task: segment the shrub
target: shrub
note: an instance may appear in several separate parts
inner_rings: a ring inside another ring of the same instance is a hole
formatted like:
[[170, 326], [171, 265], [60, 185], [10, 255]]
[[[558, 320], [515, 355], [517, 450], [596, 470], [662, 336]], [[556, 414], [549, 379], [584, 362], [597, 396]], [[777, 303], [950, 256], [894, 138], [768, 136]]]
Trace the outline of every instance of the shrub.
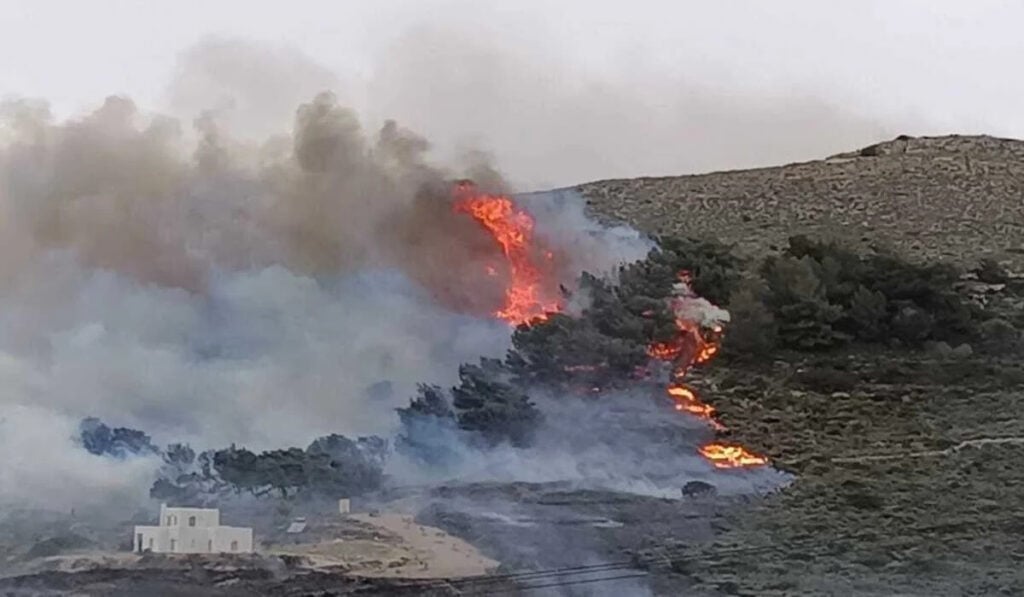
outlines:
[[825, 296], [824, 288], [815, 270], [815, 262], [808, 255], [800, 258], [785, 256], [768, 258], [761, 269], [768, 286], [767, 304], [776, 321], [778, 342], [784, 347], [802, 350], [814, 350], [832, 348], [848, 341], [848, 336], [834, 327], [841, 317], [841, 309], [829, 303]]
[[983, 315], [982, 310], [953, 289], [959, 273], [947, 264], [917, 265], [887, 254], [860, 255], [831, 243], [818, 242], [798, 235], [792, 238], [783, 256], [767, 258], [759, 271], [770, 288], [765, 302], [777, 322], [779, 343], [785, 347], [808, 350], [833, 347], [852, 339], [867, 342], [889, 342], [895, 340], [916, 347], [929, 340], [944, 341], [955, 344], [977, 339]]
[[861, 340], [870, 342], [883, 340], [887, 333], [888, 305], [887, 299], [881, 292], [869, 290], [861, 284], [852, 296], [849, 308], [844, 315], [844, 330]]
[[517, 447], [529, 446], [536, 429], [542, 419], [540, 412], [526, 395], [505, 380], [506, 374], [500, 361], [492, 359], [481, 359], [481, 365], [463, 364], [459, 370], [460, 384], [452, 389], [453, 401], [459, 428], [478, 435], [489, 445], [496, 445], [506, 441]]
[[1009, 322], [1004, 319], [998, 318], [993, 318], [984, 322], [981, 326], [982, 346], [986, 351], [994, 353], [1004, 353], [1016, 351], [1020, 348], [1020, 332]]
[[741, 262], [729, 246], [711, 241], [700, 241], [684, 237], [662, 236], [657, 239], [659, 248], [648, 257], [649, 261], [665, 265], [669, 278], [669, 289], [680, 271], [687, 271], [691, 274], [693, 288], [699, 295], [716, 304], [724, 304], [735, 290], [741, 279]]
[[777, 341], [777, 330], [774, 318], [763, 302], [764, 287], [752, 280], [739, 286], [730, 299], [727, 308], [731, 318], [722, 347], [729, 353], [763, 355], [774, 349]]
[[797, 377], [798, 382], [807, 389], [821, 393], [847, 392], [855, 388], [860, 381], [856, 374], [830, 367], [814, 367], [800, 373]]
[[912, 346], [920, 346], [927, 339], [933, 335], [934, 319], [930, 314], [917, 307], [908, 305], [901, 308], [892, 320], [892, 332], [895, 337], [906, 344]]
[[1008, 282], [1010, 278], [1008, 272], [995, 260], [991, 258], [986, 258], [981, 260], [978, 266], [974, 271], [980, 281], [989, 284], [1004, 284]]
[[430, 466], [441, 467], [449, 466], [457, 461], [458, 454], [454, 446], [459, 442], [458, 426], [454, 411], [443, 389], [437, 386], [422, 384], [418, 386], [417, 396], [412, 399], [408, 407], [397, 409], [401, 425], [401, 430], [396, 440], [396, 449], [403, 454]]
[[82, 420], [79, 425], [79, 440], [83, 448], [92, 454], [100, 456], [110, 456], [116, 458], [159, 453], [158, 448], [152, 444], [150, 437], [144, 432], [128, 428], [111, 428], [95, 417], [90, 417]]

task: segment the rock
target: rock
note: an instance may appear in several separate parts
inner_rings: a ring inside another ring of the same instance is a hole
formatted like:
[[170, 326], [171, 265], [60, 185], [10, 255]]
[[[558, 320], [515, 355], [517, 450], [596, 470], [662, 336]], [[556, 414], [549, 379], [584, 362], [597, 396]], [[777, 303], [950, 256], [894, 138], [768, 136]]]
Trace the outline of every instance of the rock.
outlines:
[[928, 351], [938, 356], [947, 357], [951, 355], [953, 351], [952, 347], [947, 343], [943, 341], [938, 342], [928, 342], [925, 346]]
[[701, 481], [694, 480], [686, 483], [681, 490], [683, 497], [697, 497], [715, 495], [717, 491], [714, 485]]

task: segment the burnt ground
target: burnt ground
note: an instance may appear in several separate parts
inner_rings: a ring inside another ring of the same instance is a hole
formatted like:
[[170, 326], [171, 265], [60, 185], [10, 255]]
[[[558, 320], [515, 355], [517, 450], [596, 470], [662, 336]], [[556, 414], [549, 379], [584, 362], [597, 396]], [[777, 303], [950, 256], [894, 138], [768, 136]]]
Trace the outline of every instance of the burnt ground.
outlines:
[[[690, 579], [673, 571], [669, 564], [673, 552], [663, 547], [675, 538], [685, 537], [692, 542], [707, 542], [714, 534], [717, 521], [739, 498], [686, 500], [646, 497], [612, 491], [574, 490], [562, 484], [493, 483], [445, 487], [433, 491], [419, 518], [471, 542], [484, 553], [503, 562], [501, 573], [510, 574], [527, 595], [666, 595], [695, 594]], [[547, 587], [547, 593], [537, 590], [530, 587]]]
[[[153, 556], [149, 563], [131, 568], [102, 568], [73, 572], [50, 571], [0, 580], [0, 594], [11, 597], [74, 596], [133, 597], [141, 596], [182, 597], [314, 596], [322, 597], [358, 595], [416, 595], [435, 596], [458, 595], [455, 589], [437, 583], [428, 585], [413, 581], [361, 578], [292, 566], [278, 558], [252, 558], [226, 566], [197, 558], [175, 560]], [[508, 587], [501, 583], [494, 585], [501, 589]]]

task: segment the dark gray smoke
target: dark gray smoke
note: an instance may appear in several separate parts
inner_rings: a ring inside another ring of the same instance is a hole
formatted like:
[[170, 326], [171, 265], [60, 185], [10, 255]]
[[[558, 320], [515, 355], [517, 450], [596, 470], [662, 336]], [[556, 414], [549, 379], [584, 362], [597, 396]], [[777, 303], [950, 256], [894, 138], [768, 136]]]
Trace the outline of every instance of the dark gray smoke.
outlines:
[[[483, 272], [499, 251], [491, 238], [470, 218], [451, 211], [449, 181], [469, 173], [493, 190], [507, 187], [482, 152], [469, 153], [463, 167], [444, 167], [432, 160], [427, 140], [391, 120], [371, 132], [331, 93], [318, 91], [292, 106], [291, 124], [272, 134], [257, 127], [237, 135], [255, 122], [231, 114], [271, 115], [296, 98], [290, 91], [278, 97], [261, 97], [266, 81], [233, 80], [235, 99], [199, 110], [191, 121], [151, 114], [124, 97], [110, 97], [91, 113], [60, 122], [40, 100], [7, 100], [0, 108], [0, 406], [0, 448], [15, 455], [0, 471], [0, 503], [25, 502], [54, 507], [144, 496], [155, 463], [145, 457], [114, 462], [89, 455], [72, 442], [79, 419], [94, 415], [113, 425], [145, 429], [159, 443], [188, 440], [199, 449], [237, 443], [256, 449], [303, 444], [324, 433], [387, 434], [396, 423], [393, 407], [404, 404], [418, 382], [451, 384], [459, 363], [505, 352], [510, 328], [487, 317], [502, 291]], [[619, 260], [641, 257], [648, 244], [635, 233], [606, 231], [586, 220], [578, 202], [562, 200], [538, 232], [564, 259], [567, 282], [583, 267], [606, 270]], [[205, 84], [241, 54], [267, 59], [258, 48], [205, 44], [187, 54], [175, 85], [179, 109], [201, 107], [185, 90]], [[309, 92], [323, 72], [299, 69], [281, 81]]]

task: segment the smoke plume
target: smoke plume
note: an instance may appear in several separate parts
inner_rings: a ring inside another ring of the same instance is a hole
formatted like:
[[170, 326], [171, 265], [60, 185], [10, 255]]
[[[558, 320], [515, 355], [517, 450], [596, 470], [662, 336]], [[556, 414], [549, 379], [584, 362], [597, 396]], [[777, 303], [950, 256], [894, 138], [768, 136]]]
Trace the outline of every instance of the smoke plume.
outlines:
[[[488, 317], [501, 302], [501, 289], [485, 273], [485, 264], [501, 253], [491, 237], [470, 218], [451, 210], [451, 180], [469, 174], [487, 189], [508, 189], [484, 152], [469, 152], [462, 167], [445, 168], [431, 161], [429, 141], [391, 120], [368, 132], [356, 114], [328, 91], [318, 91], [293, 108], [291, 126], [274, 133], [247, 126], [279, 111], [293, 95], [245, 100], [264, 87], [238, 79], [239, 100], [199, 110], [190, 122], [144, 111], [126, 97], [111, 96], [88, 114], [65, 120], [54, 119], [43, 101], [7, 100], [0, 109], [0, 367], [5, 390], [0, 396], [3, 454], [17, 454], [0, 475], [0, 503], [32, 499], [56, 478], [76, 488], [75, 502], [108, 499], [110, 491], [136, 495], [153, 463], [136, 459], [115, 463], [83, 453], [72, 442], [77, 421], [88, 416], [150, 432], [158, 443], [187, 440], [200, 449], [238, 443], [254, 449], [305, 444], [317, 435], [387, 433], [396, 423], [393, 408], [405, 403], [418, 382], [452, 384], [459, 363], [503, 354], [509, 343], [509, 327]], [[649, 245], [633, 231], [603, 229], [584, 218], [578, 197], [532, 201], [547, 217], [539, 229], [568, 283], [584, 268], [608, 271], [618, 260], [639, 258]], [[199, 87], [247, 49], [213, 44], [186, 53], [176, 88]], [[315, 70], [295, 72], [284, 84], [319, 80]], [[177, 107], [200, 105], [183, 90]]]

